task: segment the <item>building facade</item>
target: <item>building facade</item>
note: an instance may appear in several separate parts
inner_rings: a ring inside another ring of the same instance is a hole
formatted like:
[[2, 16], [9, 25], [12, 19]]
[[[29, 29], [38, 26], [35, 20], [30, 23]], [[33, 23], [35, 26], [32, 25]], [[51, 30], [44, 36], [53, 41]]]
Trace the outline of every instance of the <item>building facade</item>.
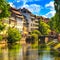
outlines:
[[33, 15], [30, 11], [25, 8], [21, 9], [18, 10], [21, 12], [25, 19], [26, 24], [24, 25], [27, 27], [27, 31], [30, 32], [34, 30], [38, 29], [38, 19], [36, 19], [36, 15]]
[[3, 21], [8, 24], [6, 29], [9, 27], [17, 28], [22, 34], [27, 34], [33, 31], [34, 30], [38, 30], [39, 28], [39, 21], [41, 20], [45, 22], [46, 23], [50, 22], [49, 21], [49, 18], [45, 18], [41, 16], [37, 16], [33, 14], [28, 10], [25, 8], [21, 8], [23, 9], [19, 8], [21, 9], [12, 8], [12, 6], [9, 11], [11, 12], [11, 16], [7, 19]]
[[9, 18], [9, 21], [10, 27], [15, 27], [16, 28], [21, 32], [23, 32], [23, 28], [24, 20], [24, 16], [20, 13], [22, 12], [20, 12], [16, 9], [11, 7], [10, 9], [11, 15]]

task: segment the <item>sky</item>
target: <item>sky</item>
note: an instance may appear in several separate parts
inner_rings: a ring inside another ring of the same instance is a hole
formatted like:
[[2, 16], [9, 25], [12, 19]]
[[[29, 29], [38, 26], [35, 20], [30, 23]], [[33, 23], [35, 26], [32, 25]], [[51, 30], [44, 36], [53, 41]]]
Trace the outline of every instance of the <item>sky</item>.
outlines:
[[7, 0], [10, 5], [11, 6], [18, 9], [20, 8], [24, 8], [25, 7], [26, 8], [34, 14], [39, 16], [43, 16], [49, 18], [53, 17], [55, 13], [54, 4], [54, 0]]

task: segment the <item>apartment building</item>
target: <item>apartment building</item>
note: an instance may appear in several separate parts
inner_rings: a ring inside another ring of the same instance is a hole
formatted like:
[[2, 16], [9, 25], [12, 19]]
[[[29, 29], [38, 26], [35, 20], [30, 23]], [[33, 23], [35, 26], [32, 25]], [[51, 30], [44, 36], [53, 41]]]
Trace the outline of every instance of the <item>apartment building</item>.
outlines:
[[27, 27], [27, 31], [30, 32], [34, 30], [38, 29], [38, 19], [36, 19], [36, 15], [33, 15], [30, 11], [25, 8], [21, 9], [18, 10], [21, 12], [25, 19], [26, 24], [24, 25]]
[[5, 31], [0, 33], [3, 34], [5, 32], [6, 34], [6, 30], [7, 31], [9, 27], [16, 28], [23, 34], [26, 34], [27, 33], [26, 20], [25, 21], [23, 14], [22, 16], [21, 12], [18, 11], [18, 9], [11, 7], [9, 11], [11, 12], [11, 16], [7, 18], [2, 21], [4, 24], [5, 25], [6, 25]]
[[39, 26], [38, 19], [36, 17], [36, 15], [31, 14], [31, 31], [34, 30], [38, 30], [38, 24]]
[[10, 27], [15, 27], [16, 28], [21, 32], [23, 32], [23, 28], [24, 20], [24, 16], [20, 13], [22, 12], [20, 12], [16, 9], [11, 7], [10, 9], [11, 15], [9, 18], [9, 21]]
[[[45, 23], [48, 23], [49, 22], [49, 18], [45, 18], [41, 16], [37, 16], [33, 14], [28, 9], [25, 8], [23, 8], [22, 9], [20, 8], [20, 9], [12, 8], [12, 7], [10, 8], [11, 16], [9, 18], [4, 20], [5, 23], [8, 23], [6, 24], [7, 25], [7, 28], [6, 29], [9, 27], [13, 27], [14, 28], [14, 27], [17, 28], [19, 31], [22, 32], [22, 34], [28, 34], [30, 32], [34, 30], [38, 30], [39, 29], [39, 26], [38, 25], [39, 25], [39, 20], [41, 20], [42, 19], [42, 21], [44, 21]], [[7, 25], [8, 24], [8, 25]]]

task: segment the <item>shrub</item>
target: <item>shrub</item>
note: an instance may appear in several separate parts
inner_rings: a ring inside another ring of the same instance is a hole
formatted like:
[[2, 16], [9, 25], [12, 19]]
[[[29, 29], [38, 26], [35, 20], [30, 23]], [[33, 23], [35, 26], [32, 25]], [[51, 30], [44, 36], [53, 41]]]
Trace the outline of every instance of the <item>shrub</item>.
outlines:
[[26, 43], [31, 43], [31, 36], [27, 36], [26, 39]]
[[34, 43], [36, 43], [34, 42], [38, 40], [38, 35], [36, 34], [31, 34], [31, 42]]
[[5, 25], [1, 23], [3, 22], [0, 21], [0, 31], [2, 31], [5, 27]]
[[38, 35], [36, 34], [31, 34], [31, 36], [35, 39], [33, 40], [38, 40]]
[[0, 36], [0, 41], [3, 39], [3, 38], [4, 37]]
[[40, 31], [36, 30], [34, 30], [30, 33], [33, 34], [41, 35]]
[[21, 39], [21, 35], [19, 31], [15, 28], [10, 28], [9, 27], [8, 32], [7, 42], [12, 44], [13, 43], [14, 43], [20, 40]]

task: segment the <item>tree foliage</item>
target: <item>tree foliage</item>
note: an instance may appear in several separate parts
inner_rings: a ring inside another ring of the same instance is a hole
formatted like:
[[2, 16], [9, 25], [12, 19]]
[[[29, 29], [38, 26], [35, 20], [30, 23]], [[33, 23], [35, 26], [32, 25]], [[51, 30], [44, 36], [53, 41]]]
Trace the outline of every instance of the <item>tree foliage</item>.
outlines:
[[9, 4], [5, 1], [7, 0], [0, 0], [0, 19], [3, 18], [10, 16], [9, 8], [10, 8]]
[[31, 43], [34, 44], [38, 39], [38, 35], [34, 33], [32, 34], [31, 35]]
[[31, 35], [34, 39], [35, 41], [38, 40], [38, 35], [36, 34], [31, 34]]
[[56, 24], [56, 20], [55, 22], [54, 17], [52, 17], [49, 22], [48, 24], [49, 24], [51, 30], [55, 30]]
[[33, 34], [41, 35], [40, 31], [38, 30], [34, 30], [30, 33]]
[[50, 26], [41, 20], [40, 19], [39, 26], [39, 31], [40, 31], [42, 35], [48, 35], [49, 34], [51, 30], [50, 31]]
[[54, 17], [51, 18], [49, 24], [51, 29], [56, 31], [56, 33], [60, 33], [60, 21], [58, 13], [56, 13]]
[[21, 35], [19, 31], [15, 28], [9, 28], [8, 31], [8, 38], [7, 36], [8, 43], [15, 43], [15, 42], [20, 40], [21, 39]]
[[56, 31], [56, 33], [60, 33], [60, 0], [54, 0], [54, 4], [56, 12], [55, 16], [51, 18], [49, 24], [51, 28], [52, 29]]
[[40, 31], [38, 30], [33, 30], [31, 33], [31, 43], [33, 44], [38, 40], [38, 36], [41, 35]]
[[55, 16], [54, 17], [54, 18], [56, 22], [56, 32], [60, 33], [60, 0], [54, 0], [54, 3], [56, 4], [54, 4], [56, 12]]
[[3, 25], [1, 21], [0, 23], [0, 31], [2, 31], [5, 27], [4, 23]]
[[3, 38], [4, 37], [0, 35], [0, 42]]
[[59, 14], [60, 10], [60, 0], [54, 0], [54, 4], [56, 12], [58, 12]]

